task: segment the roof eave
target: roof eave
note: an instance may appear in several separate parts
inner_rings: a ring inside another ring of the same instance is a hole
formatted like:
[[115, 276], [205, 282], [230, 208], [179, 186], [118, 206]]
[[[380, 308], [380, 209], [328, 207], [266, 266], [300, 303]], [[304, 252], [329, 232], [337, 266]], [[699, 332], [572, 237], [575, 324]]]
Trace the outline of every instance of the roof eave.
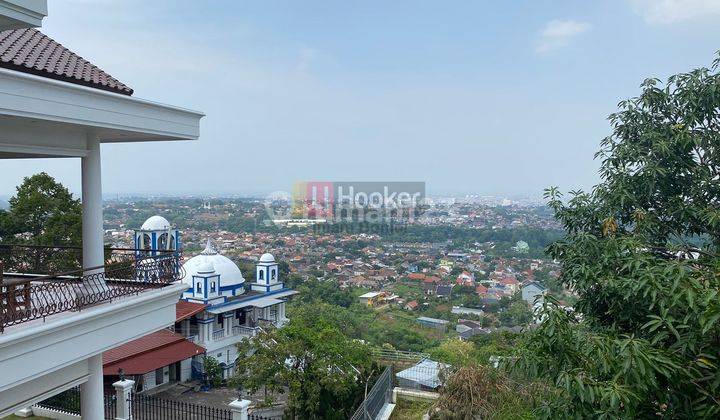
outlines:
[[175, 140], [194, 140], [199, 138], [199, 123], [204, 113], [183, 108], [159, 103], [130, 96], [7, 69], [0, 67], [0, 116], [19, 117], [50, 124], [70, 124], [82, 127], [89, 132], [93, 132], [104, 142], [125, 142]]

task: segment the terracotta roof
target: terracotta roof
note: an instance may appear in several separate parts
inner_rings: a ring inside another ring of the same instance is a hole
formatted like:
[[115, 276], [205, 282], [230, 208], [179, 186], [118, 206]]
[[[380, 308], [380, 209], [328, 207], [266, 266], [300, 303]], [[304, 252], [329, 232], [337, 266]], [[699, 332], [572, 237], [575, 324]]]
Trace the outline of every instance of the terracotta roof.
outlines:
[[124, 373], [132, 375], [144, 374], [154, 370], [205, 352], [204, 348], [188, 341], [181, 335], [168, 330], [160, 330], [107, 351], [103, 353], [103, 375], [117, 375], [119, 367], [123, 369]]
[[33, 28], [0, 31], [0, 67], [44, 77], [127, 95], [132, 95], [133, 90], [104, 71], [71, 51], [39, 31]]
[[207, 306], [207, 305], [199, 303], [190, 302], [182, 300], [176, 304], [176, 321], [174, 322], [179, 322], [203, 311]]

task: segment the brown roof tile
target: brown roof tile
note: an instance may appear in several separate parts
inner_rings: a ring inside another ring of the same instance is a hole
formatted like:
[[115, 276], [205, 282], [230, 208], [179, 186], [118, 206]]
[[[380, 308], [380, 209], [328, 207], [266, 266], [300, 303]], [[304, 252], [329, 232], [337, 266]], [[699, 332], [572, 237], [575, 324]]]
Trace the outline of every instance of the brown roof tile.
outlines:
[[127, 95], [132, 95], [133, 90], [96, 66], [74, 53], [36, 29], [19, 29], [15, 30], [0, 31], [0, 67], [44, 77]]

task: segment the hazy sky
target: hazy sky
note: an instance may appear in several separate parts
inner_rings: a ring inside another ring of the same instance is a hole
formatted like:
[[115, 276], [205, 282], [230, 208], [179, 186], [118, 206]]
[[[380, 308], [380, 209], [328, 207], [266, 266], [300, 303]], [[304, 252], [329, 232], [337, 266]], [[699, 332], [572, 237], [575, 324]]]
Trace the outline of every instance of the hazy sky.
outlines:
[[[105, 193], [244, 193], [289, 190], [295, 180], [357, 181], [426, 181], [429, 193], [539, 194], [544, 187], [558, 184], [563, 190], [595, 184], [597, 163], [591, 159], [601, 139], [610, 131], [605, 117], [616, 109], [617, 101], [637, 95], [640, 82], [651, 75], [660, 77], [710, 64], [720, 46], [720, 0], [495, 1], [321, 1], [299, 0], [277, 1], [151, 1], [51, 0], [43, 31], [135, 89], [135, 96], [206, 112], [199, 141], [103, 145], [103, 185]], [[81, 166], [78, 159], [1, 161], [0, 195], [11, 194], [22, 177], [44, 169], [78, 192]]]

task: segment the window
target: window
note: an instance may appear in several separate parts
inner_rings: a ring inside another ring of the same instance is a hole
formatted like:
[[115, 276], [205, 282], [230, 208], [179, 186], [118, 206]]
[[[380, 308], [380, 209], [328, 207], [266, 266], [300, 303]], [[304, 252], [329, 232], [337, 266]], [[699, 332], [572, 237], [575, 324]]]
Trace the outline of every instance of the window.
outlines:
[[264, 280], [264, 270], [261, 269], [259, 272], [259, 280]]
[[143, 234], [142, 237], [142, 241], [141, 248], [145, 250], [150, 250], [152, 246], [152, 242], [151, 237], [149, 234]]
[[199, 282], [198, 280], [196, 287], [196, 292], [198, 293], [202, 293], [202, 282]]
[[157, 248], [160, 250], [165, 250], [167, 249], [168, 241], [168, 233], [164, 233], [160, 235], [159, 236], [157, 240]]
[[156, 385], [160, 385], [160, 384], [164, 383], [164, 377], [163, 368], [160, 368], [155, 370], [155, 379]]
[[223, 315], [221, 314], [220, 313], [217, 317], [217, 322], [221, 328], [222, 326], [223, 328]]
[[210, 292], [212, 293], [216, 291], [216, 288], [214, 280], [213, 282], [211, 282]]
[[276, 278], [276, 271], [274, 268], [271, 272], [271, 280], [275, 280]]

